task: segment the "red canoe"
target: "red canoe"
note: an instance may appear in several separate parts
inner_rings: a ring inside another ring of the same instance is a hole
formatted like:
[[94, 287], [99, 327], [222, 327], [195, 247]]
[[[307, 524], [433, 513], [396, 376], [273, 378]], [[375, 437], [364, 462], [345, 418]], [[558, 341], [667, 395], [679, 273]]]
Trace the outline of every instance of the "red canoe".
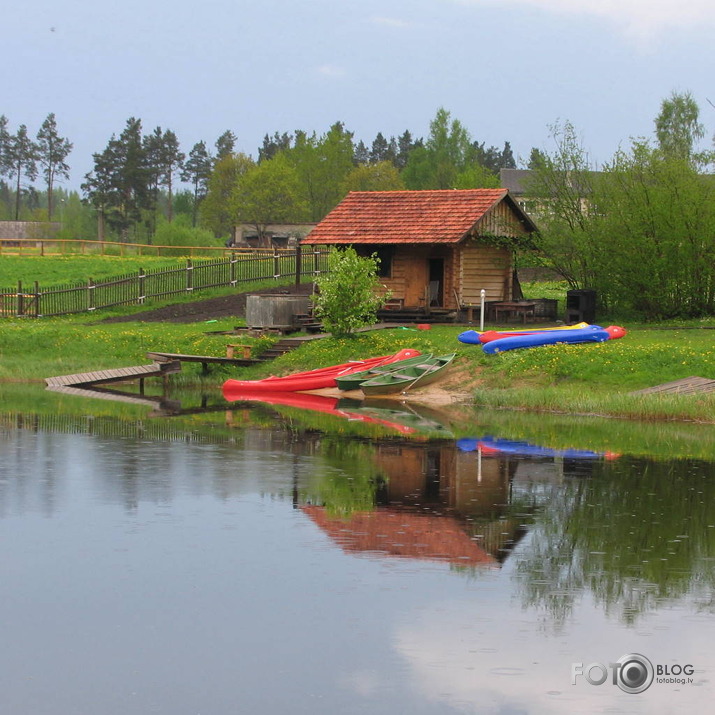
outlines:
[[280, 377], [272, 376], [259, 380], [242, 380], [228, 379], [223, 386], [224, 396], [228, 392], [247, 390], [253, 392], [291, 392], [313, 390], [336, 386], [335, 378], [344, 375], [382, 365], [386, 365], [391, 363], [420, 355], [419, 351], [412, 349], [403, 349], [392, 355], [366, 359], [289, 375]]

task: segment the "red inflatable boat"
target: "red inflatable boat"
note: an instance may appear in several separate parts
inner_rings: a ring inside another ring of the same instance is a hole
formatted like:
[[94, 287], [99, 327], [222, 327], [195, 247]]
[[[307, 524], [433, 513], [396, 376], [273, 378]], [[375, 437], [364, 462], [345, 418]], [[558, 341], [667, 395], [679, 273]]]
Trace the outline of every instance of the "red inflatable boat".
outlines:
[[421, 355], [419, 351], [412, 349], [403, 349], [392, 355], [359, 360], [309, 371], [279, 377], [273, 376], [259, 380], [242, 380], [228, 379], [223, 386], [224, 394], [246, 390], [253, 393], [260, 392], [292, 392], [313, 390], [336, 386], [336, 377]]

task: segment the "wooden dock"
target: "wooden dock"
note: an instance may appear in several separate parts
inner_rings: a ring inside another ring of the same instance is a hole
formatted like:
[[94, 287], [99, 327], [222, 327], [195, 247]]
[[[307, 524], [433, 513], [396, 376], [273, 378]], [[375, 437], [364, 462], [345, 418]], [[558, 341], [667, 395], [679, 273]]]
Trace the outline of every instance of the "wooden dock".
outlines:
[[[227, 356], [223, 357], [151, 351], [146, 353], [146, 358], [153, 361], [150, 365], [144, 365], [45, 378], [48, 387], [77, 387], [140, 380], [140, 392], [143, 392], [143, 380], [147, 377], [165, 377], [170, 374], [181, 371], [181, 362], [192, 362], [201, 363], [203, 372], [207, 372], [210, 364], [232, 365], [245, 367], [273, 359], [310, 341], [327, 337], [327, 334], [321, 333], [304, 336], [284, 338], [267, 350], [258, 358], [251, 358], [249, 353], [252, 346], [230, 343], [226, 345]], [[362, 328], [355, 332], [401, 327], [394, 323], [380, 323], [375, 325]], [[236, 349], [243, 350], [243, 357], [235, 357]]]
[[168, 361], [161, 362], [154, 362], [149, 365], [144, 365], [60, 376], [45, 378], [47, 386], [71, 386], [92, 385], [138, 380], [143, 384], [143, 379], [147, 377], [164, 376], [181, 370], [180, 361]]
[[693, 394], [698, 394], [715, 392], [715, 380], [696, 376], [689, 377], [629, 393], [633, 395], [658, 394], [674, 394], [678, 395]]
[[219, 364], [239, 366], [249, 366], [261, 362], [261, 359], [251, 358], [219, 357], [151, 351], [146, 353], [147, 358], [161, 364], [169, 362], [194, 362], [201, 363], [203, 372], [207, 372], [209, 364]]

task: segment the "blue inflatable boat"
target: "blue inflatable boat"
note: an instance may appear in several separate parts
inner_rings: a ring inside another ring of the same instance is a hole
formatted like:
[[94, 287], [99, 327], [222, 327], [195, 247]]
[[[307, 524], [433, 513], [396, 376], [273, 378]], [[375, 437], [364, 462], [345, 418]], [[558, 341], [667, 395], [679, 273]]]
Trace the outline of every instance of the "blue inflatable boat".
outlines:
[[599, 326], [588, 326], [590, 327], [571, 330], [561, 330], [518, 335], [502, 338], [483, 344], [483, 351], [489, 355], [514, 349], [566, 343], [602, 342], [608, 340], [611, 336], [607, 330]]

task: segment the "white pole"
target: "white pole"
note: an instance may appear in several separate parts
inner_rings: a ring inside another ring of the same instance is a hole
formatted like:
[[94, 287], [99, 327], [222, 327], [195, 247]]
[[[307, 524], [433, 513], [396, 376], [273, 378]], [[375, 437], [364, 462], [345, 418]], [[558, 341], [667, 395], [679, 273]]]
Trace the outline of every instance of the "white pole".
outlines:
[[481, 288], [480, 294], [481, 298], [480, 313], [480, 331], [483, 332], [484, 330], [485, 308], [485, 302], [486, 290]]

